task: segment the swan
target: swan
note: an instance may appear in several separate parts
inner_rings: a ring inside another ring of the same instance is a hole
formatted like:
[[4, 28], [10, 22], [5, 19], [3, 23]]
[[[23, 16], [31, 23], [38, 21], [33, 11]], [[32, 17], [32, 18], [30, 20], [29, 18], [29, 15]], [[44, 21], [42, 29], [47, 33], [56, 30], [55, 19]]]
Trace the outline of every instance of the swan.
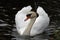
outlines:
[[46, 13], [42, 7], [38, 6], [37, 11], [36, 12], [32, 11], [31, 12], [32, 8], [31, 6], [27, 6], [25, 7], [24, 7], [20, 10], [19, 10], [15, 16], [15, 18], [16, 28], [19, 34], [22, 35], [26, 35], [33, 36], [39, 34], [41, 34], [45, 29], [46, 28], [47, 28], [49, 24], [49, 20], [50, 20], [47, 13]]

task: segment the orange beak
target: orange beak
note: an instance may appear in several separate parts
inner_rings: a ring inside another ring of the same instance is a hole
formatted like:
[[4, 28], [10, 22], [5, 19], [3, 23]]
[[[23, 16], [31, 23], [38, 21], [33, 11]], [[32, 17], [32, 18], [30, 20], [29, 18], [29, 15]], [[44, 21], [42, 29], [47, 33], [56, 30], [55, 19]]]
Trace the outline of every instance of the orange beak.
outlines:
[[25, 20], [23, 21], [27, 21], [30, 17], [31, 16], [27, 16]]
[[25, 20], [23, 21], [27, 21], [30, 17], [31, 16], [27, 16]]

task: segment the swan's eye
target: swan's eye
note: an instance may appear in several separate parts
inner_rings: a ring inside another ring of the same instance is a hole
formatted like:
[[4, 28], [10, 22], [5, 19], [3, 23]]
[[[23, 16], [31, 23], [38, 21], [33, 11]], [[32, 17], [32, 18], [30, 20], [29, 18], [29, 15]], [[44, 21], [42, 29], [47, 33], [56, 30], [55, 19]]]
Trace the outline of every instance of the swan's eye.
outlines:
[[26, 15], [27, 17], [32, 15], [33, 14], [28, 14]]

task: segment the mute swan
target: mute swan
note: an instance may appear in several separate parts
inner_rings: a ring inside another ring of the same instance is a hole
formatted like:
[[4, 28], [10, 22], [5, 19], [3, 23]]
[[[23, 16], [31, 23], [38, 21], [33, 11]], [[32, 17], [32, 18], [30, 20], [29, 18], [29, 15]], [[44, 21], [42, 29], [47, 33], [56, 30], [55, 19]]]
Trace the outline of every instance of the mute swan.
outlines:
[[[22, 35], [27, 35], [32, 36], [42, 33], [48, 25], [49, 23], [49, 18], [47, 14], [43, 9], [43, 8], [39, 6], [37, 9], [37, 13], [33, 11], [32, 10], [31, 12], [32, 8], [31, 6], [26, 6], [28, 7], [25, 7], [18, 11], [16, 15], [15, 16], [16, 27], [19, 34]], [[39, 16], [38, 17], [38, 15], [39, 15]]]

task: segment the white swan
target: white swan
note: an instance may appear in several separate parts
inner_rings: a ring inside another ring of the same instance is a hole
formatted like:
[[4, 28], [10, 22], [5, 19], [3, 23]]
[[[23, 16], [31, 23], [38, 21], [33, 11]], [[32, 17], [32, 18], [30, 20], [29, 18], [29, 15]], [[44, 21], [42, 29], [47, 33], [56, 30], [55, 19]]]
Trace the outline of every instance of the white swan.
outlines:
[[[42, 33], [48, 25], [49, 23], [49, 18], [47, 14], [43, 9], [43, 8], [39, 6], [38, 9], [37, 7], [37, 13], [35, 12], [30, 10], [32, 10], [32, 7], [30, 6], [28, 6], [23, 8], [19, 11], [18, 11], [15, 17], [16, 26], [17, 30], [20, 35], [27, 35], [32, 36]], [[37, 14], [38, 13], [39, 16], [37, 18]], [[26, 19], [26, 17], [27, 17], [27, 18]]]

